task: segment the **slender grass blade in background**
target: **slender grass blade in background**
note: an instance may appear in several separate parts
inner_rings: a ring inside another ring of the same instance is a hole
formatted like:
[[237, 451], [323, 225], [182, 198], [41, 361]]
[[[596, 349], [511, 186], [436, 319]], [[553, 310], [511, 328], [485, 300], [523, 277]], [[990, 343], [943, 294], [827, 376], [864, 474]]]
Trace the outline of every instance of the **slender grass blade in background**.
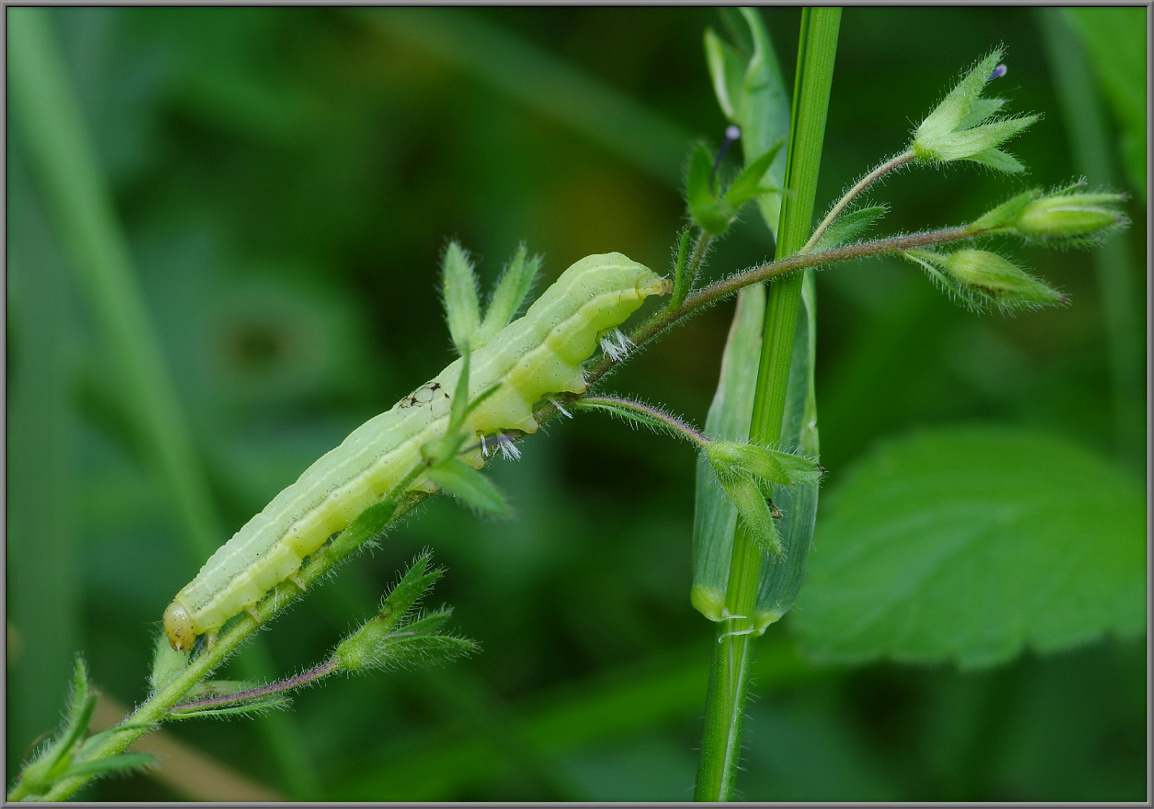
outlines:
[[676, 183], [689, 133], [676, 124], [556, 59], [552, 55], [486, 21], [472, 11], [436, 9], [396, 8], [353, 11], [368, 25], [386, 34], [435, 53], [438, 57], [462, 69], [467, 75], [549, 116], [598, 143], [627, 162], [668, 183]]
[[[1117, 152], [1113, 146], [1104, 98], [1109, 98], [1123, 131], [1117, 144], [1126, 160], [1130, 185], [1138, 194], [1146, 193], [1146, 108], [1145, 85], [1133, 80], [1139, 74], [1129, 69], [1136, 47], [1145, 53], [1145, 32], [1141, 25], [1117, 25], [1140, 14], [1144, 21], [1147, 9], [1035, 9], [1043, 34], [1049, 64], [1058, 80], [1055, 84], [1075, 169], [1091, 187], [1120, 187]], [[1144, 416], [1143, 335], [1140, 325], [1140, 309], [1135, 292], [1135, 277], [1139, 274], [1127, 239], [1113, 238], [1098, 246], [1090, 255], [1097, 274], [1110, 374], [1110, 394], [1116, 447], [1137, 467], [1145, 461], [1141, 440], [1146, 431]], [[1084, 43], [1092, 44], [1100, 79], [1095, 83]], [[1140, 141], [1143, 147], [1135, 155], [1133, 145]], [[1116, 40], [1121, 47], [1104, 44]]]
[[[117, 365], [110, 371], [119, 379], [125, 407], [141, 450], [166, 485], [184, 529], [186, 543], [195, 559], [205, 558], [225, 538], [219, 515], [210, 495], [202, 463], [181, 409], [136, 279], [129, 250], [117, 220], [111, 197], [87, 135], [87, 131], [54, 39], [51, 11], [24, 7], [10, 12], [8, 33], [10, 76], [16, 125], [20, 126], [29, 150], [29, 158], [54, 225], [71, 256], [70, 267], [92, 313], [107, 352]], [[270, 746], [280, 754], [283, 773], [301, 798], [316, 791], [315, 774], [292, 720], [282, 714], [262, 721]], [[274, 669], [257, 646], [240, 664], [255, 679]]]

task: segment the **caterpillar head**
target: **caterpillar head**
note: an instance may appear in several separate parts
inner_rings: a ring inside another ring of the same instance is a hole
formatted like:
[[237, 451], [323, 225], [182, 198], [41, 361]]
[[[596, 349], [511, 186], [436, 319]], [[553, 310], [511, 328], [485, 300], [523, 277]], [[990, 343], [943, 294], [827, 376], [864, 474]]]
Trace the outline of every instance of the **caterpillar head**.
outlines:
[[163, 619], [164, 630], [172, 648], [179, 652], [187, 652], [192, 648], [196, 635], [192, 620], [184, 606], [178, 601], [173, 601], [165, 611]]

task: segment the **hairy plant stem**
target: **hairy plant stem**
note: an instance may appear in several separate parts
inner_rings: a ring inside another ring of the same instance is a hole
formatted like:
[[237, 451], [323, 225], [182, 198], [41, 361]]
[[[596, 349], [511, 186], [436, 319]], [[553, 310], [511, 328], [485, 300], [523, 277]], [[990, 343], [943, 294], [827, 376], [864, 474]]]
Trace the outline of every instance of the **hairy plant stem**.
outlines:
[[655, 407], [637, 401], [614, 396], [583, 396], [575, 402], [578, 409], [601, 409], [623, 418], [642, 423], [655, 429], [663, 430], [675, 436], [686, 440], [700, 449], [711, 443], [710, 439], [685, 421]]
[[[675, 311], [661, 312], [645, 322], [627, 336], [638, 348], [646, 345], [674, 325], [748, 286], [810, 268], [818, 268], [856, 259], [896, 254], [915, 248], [968, 240], [984, 235], [984, 231], [967, 226], [894, 237], [812, 253], [799, 253], [736, 273], [688, 295], [683, 304]], [[585, 369], [585, 380], [592, 384], [624, 362], [603, 356]], [[556, 411], [547, 403], [534, 413], [538, 421], [552, 417]]]
[[290, 678], [248, 690], [179, 703], [173, 707], [172, 713], [176, 714], [220, 706], [225, 706], [289, 691], [308, 685], [321, 679], [334, 672], [340, 664], [336, 659], [330, 659], [324, 663]]
[[799, 252], [810, 252], [818, 243], [836, 219], [847, 209], [851, 202], [867, 188], [887, 174], [916, 159], [916, 155], [911, 151], [906, 151], [887, 160], [865, 175], [838, 200], [807, 241], [805, 245]]
[[689, 287], [691, 289], [692, 285], [705, 261], [706, 256], [713, 239], [711, 235], [707, 233], [702, 233], [696, 241], [694, 245], [693, 252], [689, 262], [687, 272]]

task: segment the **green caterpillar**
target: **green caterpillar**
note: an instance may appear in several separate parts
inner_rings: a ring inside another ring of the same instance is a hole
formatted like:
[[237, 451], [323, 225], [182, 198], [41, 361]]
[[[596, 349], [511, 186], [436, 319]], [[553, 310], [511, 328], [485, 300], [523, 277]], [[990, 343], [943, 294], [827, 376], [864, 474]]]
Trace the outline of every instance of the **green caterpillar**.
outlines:
[[[227, 620], [256, 604], [269, 589], [294, 576], [304, 558], [317, 552], [331, 535], [344, 529], [365, 509], [379, 501], [422, 463], [421, 447], [444, 436], [449, 419], [451, 394], [461, 373], [462, 361], [458, 360], [388, 410], [358, 427], [337, 447], [321, 457], [246, 524], [206, 562], [194, 580], [182, 589], [164, 613], [164, 629], [173, 649], [187, 652], [198, 635], [208, 634], [210, 641]], [[589, 256], [573, 264], [529, 308], [525, 315], [509, 324], [470, 356], [469, 400], [496, 385], [500, 387], [469, 414], [465, 426], [483, 442], [485, 436], [506, 431], [535, 432], [539, 427], [532, 414], [534, 405], [551, 394], [585, 392], [586, 384], [580, 365], [592, 356], [602, 335], [622, 324], [651, 295], [667, 293], [669, 282], [620, 253]], [[409, 488], [432, 493], [437, 487], [423, 474]], [[477, 469], [485, 463], [481, 451], [473, 451], [464, 459]], [[622, 342], [605, 350], [622, 351], [626, 345]]]

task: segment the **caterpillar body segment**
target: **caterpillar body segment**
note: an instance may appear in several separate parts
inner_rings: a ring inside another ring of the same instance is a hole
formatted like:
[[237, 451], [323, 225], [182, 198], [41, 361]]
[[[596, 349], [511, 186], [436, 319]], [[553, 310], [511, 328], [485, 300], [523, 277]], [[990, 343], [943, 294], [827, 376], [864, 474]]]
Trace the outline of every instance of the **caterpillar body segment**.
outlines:
[[[171, 646], [178, 651], [190, 650], [197, 636], [208, 633], [210, 640], [227, 620], [256, 604], [269, 589], [296, 575], [303, 559], [317, 552], [330, 536], [348, 526], [360, 513], [387, 495], [422, 462], [421, 447], [444, 436], [449, 422], [451, 398], [462, 370], [460, 358], [434, 378], [352, 432], [339, 446], [322, 456], [247, 523], [206, 562], [194, 580], [182, 589], [164, 613], [164, 628]], [[587, 256], [570, 267], [529, 308], [525, 315], [509, 324], [470, 356], [469, 399], [499, 384], [499, 388], [476, 407], [466, 419], [466, 429], [480, 438], [505, 431], [534, 432], [539, 428], [531, 413], [536, 402], [562, 392], [581, 393], [587, 387], [580, 367], [596, 350], [600, 336], [622, 324], [651, 295], [667, 293], [669, 282], [620, 253]], [[486, 460], [478, 448], [461, 457], [475, 468], [482, 468]], [[437, 488], [422, 474], [408, 488], [430, 492]]]

